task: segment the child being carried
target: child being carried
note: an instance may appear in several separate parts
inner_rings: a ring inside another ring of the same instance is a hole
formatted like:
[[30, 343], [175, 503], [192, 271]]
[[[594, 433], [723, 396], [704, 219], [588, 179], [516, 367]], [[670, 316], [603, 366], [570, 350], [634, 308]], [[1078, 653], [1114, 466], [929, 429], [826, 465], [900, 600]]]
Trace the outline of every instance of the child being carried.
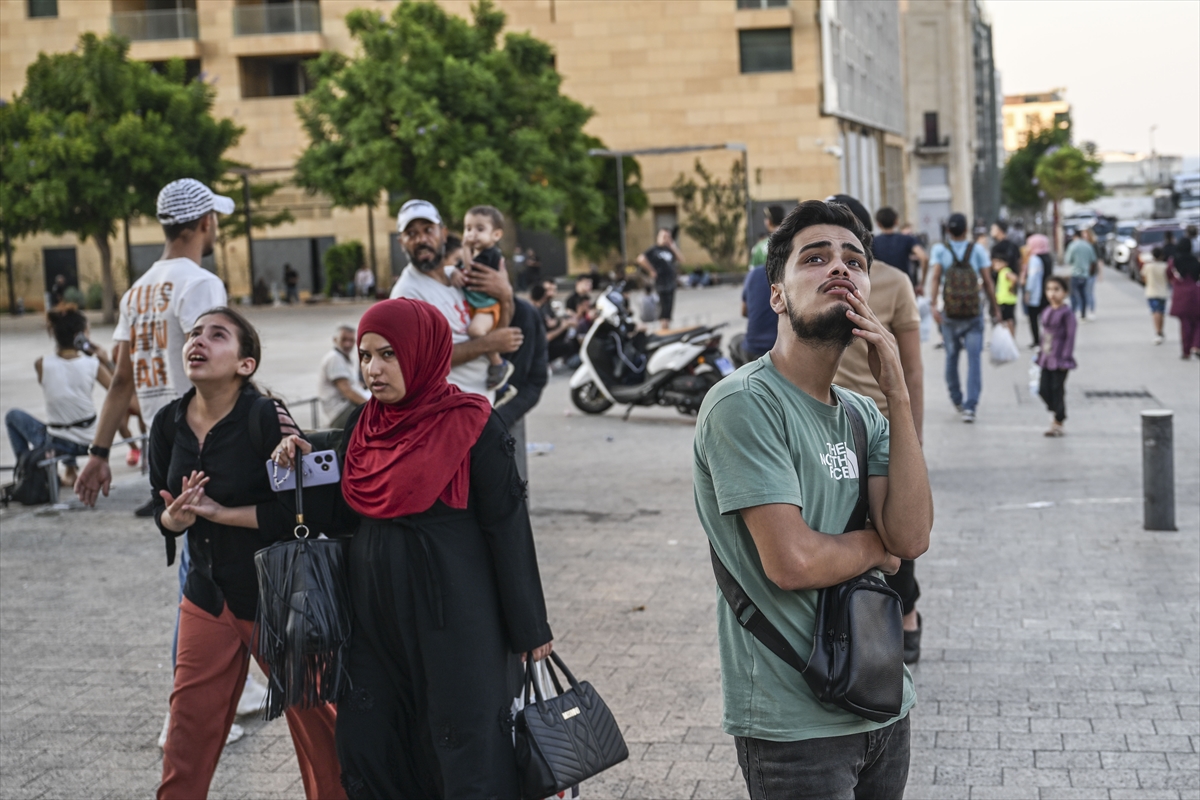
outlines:
[[[503, 235], [504, 219], [502, 213], [493, 206], [482, 205], [471, 208], [464, 217], [463, 245], [463, 266], [472, 262], [496, 270], [503, 269], [503, 255], [497, 246]], [[465, 298], [472, 312], [472, 318], [468, 328], [468, 334], [473, 340], [485, 336], [499, 324], [501, 309], [500, 304], [495, 298], [481, 292], [465, 289]], [[513, 372], [513, 364], [498, 353], [488, 353], [487, 388], [491, 390], [503, 387]], [[502, 390], [497, 397], [504, 395]]]

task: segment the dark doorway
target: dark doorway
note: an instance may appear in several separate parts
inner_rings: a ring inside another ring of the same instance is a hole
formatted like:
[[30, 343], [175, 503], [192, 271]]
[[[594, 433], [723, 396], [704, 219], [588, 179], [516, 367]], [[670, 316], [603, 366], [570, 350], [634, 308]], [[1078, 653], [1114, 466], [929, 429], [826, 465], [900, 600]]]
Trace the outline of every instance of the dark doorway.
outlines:
[[78, 287], [77, 247], [61, 247], [59, 248], [43, 248], [43, 255], [45, 291], [49, 292], [52, 285], [59, 274], [65, 276], [67, 286]]
[[537, 260], [540, 265], [540, 274], [542, 278], [551, 278], [566, 275], [568, 264], [566, 242], [564, 238], [553, 233], [521, 229], [518, 235], [519, 244], [528, 252], [531, 247], [536, 252]]

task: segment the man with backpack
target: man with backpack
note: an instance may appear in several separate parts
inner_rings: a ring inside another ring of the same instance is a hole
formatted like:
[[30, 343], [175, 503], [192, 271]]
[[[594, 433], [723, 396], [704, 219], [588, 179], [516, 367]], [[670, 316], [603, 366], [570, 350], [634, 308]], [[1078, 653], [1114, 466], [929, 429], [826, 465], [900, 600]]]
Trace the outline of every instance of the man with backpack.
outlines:
[[[981, 357], [984, 337], [984, 307], [980, 292], [981, 285], [985, 292], [991, 318], [998, 322], [999, 316], [994, 287], [990, 272], [991, 259], [986, 249], [969, 241], [966, 217], [960, 213], [953, 213], [947, 221], [948, 241], [934, 245], [930, 254], [931, 270], [930, 296], [935, 305], [932, 313], [942, 330], [946, 355], [945, 378], [950, 397], [965, 423], [974, 423], [982, 385]], [[965, 400], [962, 393], [958, 368], [959, 354], [966, 349], [968, 365], [967, 390]], [[941, 294], [943, 307], [938, 311], [935, 299]]]

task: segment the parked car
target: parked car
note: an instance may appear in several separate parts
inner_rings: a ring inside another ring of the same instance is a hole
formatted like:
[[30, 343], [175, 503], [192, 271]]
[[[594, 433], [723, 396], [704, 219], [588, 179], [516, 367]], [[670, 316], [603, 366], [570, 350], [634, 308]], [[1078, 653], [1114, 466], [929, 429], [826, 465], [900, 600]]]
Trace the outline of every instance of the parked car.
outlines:
[[1142, 263], [1151, 259], [1151, 250], [1155, 247], [1160, 246], [1165, 242], [1167, 232], [1172, 234], [1174, 240], [1177, 241], [1185, 236], [1185, 227], [1181, 222], [1174, 220], [1154, 220], [1140, 223], [1135, 227], [1134, 236], [1136, 243], [1136, 249], [1135, 256], [1136, 268], [1129, 276], [1139, 282], [1144, 282], [1141, 273]]
[[1135, 220], [1118, 220], [1115, 226], [1115, 230], [1106, 242], [1106, 261], [1116, 268], [1127, 273], [1132, 278], [1136, 278], [1136, 261], [1133, 256], [1137, 249], [1137, 243], [1134, 232], [1141, 221]]

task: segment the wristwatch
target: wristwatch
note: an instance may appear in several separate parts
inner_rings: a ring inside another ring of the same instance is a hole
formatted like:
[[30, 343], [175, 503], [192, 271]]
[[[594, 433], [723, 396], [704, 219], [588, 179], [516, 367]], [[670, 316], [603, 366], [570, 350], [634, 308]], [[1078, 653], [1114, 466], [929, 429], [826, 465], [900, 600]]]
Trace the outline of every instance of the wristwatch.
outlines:
[[89, 445], [87, 452], [88, 455], [98, 457], [105, 460], [108, 460], [110, 453], [110, 447], [101, 447], [94, 445]]

